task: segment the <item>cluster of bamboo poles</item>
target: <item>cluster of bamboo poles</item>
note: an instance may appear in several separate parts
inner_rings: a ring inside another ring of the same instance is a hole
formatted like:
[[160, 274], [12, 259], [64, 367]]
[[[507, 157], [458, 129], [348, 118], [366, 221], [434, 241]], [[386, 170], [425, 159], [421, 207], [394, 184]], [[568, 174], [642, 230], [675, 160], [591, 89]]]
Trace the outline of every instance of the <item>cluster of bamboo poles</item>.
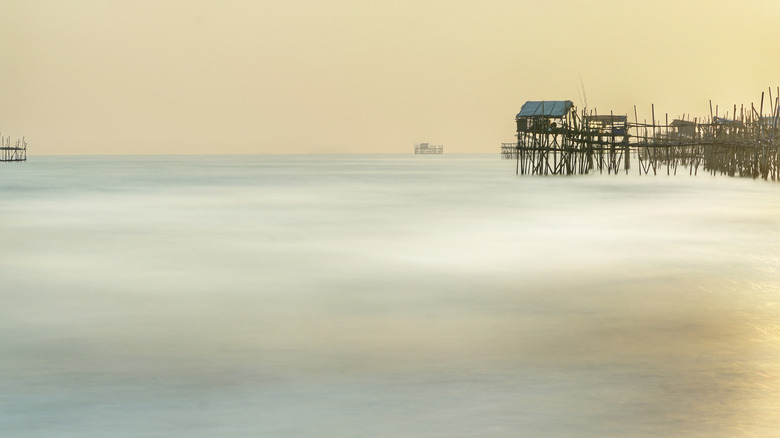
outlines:
[[[640, 122], [634, 107], [634, 122], [629, 122], [625, 116], [598, 116], [596, 112], [568, 115], [557, 120], [554, 129], [538, 129], [518, 132], [518, 143], [502, 143], [502, 157], [510, 159], [517, 159], [517, 174], [537, 174], [541, 175], [603, 173], [629, 173], [632, 159], [639, 174], [677, 174], [679, 166], [687, 169], [689, 174], [698, 174], [699, 167], [712, 174], [780, 180], [780, 86], [775, 97], [769, 88], [769, 101], [773, 104], [770, 112], [764, 115], [764, 92], [758, 108], [751, 104], [749, 108], [734, 106], [730, 119], [728, 111], [720, 118], [717, 105], [714, 110], [710, 101], [710, 117], [692, 120], [684, 115], [671, 123], [667, 114], [664, 120], [656, 120], [654, 104], [651, 108], [652, 120]], [[592, 127], [588, 121], [598, 119], [610, 121], [618, 120], [620, 124], [597, 128]], [[539, 120], [533, 126], [542, 126]]]
[[27, 144], [25, 138], [19, 139], [12, 143], [11, 137], [4, 137], [0, 134], [0, 162], [13, 162], [26, 161], [27, 157], [26, 153], [27, 149]]

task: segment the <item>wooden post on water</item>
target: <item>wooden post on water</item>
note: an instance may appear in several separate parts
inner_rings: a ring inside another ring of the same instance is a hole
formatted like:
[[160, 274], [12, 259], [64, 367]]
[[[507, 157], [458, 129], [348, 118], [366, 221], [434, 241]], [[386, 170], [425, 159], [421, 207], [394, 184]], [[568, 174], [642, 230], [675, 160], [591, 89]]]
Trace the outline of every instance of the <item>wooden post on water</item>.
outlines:
[[[637, 134], [636, 136], [638, 139], [639, 135], [639, 130], [638, 117], [637, 112], [636, 105], [634, 105], [635, 121], [635, 129]], [[642, 166], [641, 153], [639, 148], [636, 149], [637, 153], [638, 163], [639, 164], [638, 168], [638, 172], [640, 176], [642, 171]]]
[[652, 163], [655, 176], [657, 174], [656, 170], [657, 160], [657, 149], [655, 148], [656, 140], [656, 121], [654, 113], [654, 104], [651, 104], [652, 118], [653, 140], [654, 146], [652, 150], [653, 152], [652, 157], [653, 155]]
[[665, 141], [666, 145], [665, 147], [666, 151], [667, 171], [667, 175], [671, 174], [670, 173], [670, 159], [669, 152], [670, 144], [668, 141], [668, 125], [669, 127], [668, 118], [668, 113], [665, 113], [665, 128], [664, 126], [666, 140]]

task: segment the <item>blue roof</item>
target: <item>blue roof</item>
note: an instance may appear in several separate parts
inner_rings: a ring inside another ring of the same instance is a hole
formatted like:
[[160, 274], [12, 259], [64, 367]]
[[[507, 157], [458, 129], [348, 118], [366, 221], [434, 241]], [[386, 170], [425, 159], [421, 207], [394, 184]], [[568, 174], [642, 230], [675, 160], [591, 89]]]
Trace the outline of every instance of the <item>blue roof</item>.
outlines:
[[528, 101], [522, 105], [521, 111], [517, 114], [516, 118], [525, 117], [547, 116], [548, 117], [564, 117], [574, 105], [572, 101], [567, 100], [565, 101]]

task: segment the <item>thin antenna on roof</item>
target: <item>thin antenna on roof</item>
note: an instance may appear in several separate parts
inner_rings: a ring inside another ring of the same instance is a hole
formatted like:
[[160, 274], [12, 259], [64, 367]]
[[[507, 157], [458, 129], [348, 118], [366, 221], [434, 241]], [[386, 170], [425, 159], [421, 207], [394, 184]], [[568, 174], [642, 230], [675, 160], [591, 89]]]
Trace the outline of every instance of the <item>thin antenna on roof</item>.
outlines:
[[582, 91], [585, 107], [586, 108], [588, 107], [587, 96], [585, 90], [583, 79], [582, 78], [580, 73], [579, 75], [580, 81], [581, 83]]

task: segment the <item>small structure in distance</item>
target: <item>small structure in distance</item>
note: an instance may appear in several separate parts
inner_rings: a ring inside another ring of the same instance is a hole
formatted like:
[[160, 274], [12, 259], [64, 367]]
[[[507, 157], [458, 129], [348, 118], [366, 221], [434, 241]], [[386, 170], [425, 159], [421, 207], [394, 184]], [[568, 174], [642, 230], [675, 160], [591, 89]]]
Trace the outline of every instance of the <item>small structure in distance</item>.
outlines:
[[25, 138], [17, 139], [13, 144], [11, 138], [0, 135], [0, 162], [18, 162], [27, 160], [27, 144]]
[[415, 145], [415, 154], [443, 154], [443, 145], [432, 145], [428, 143], [421, 143]]

